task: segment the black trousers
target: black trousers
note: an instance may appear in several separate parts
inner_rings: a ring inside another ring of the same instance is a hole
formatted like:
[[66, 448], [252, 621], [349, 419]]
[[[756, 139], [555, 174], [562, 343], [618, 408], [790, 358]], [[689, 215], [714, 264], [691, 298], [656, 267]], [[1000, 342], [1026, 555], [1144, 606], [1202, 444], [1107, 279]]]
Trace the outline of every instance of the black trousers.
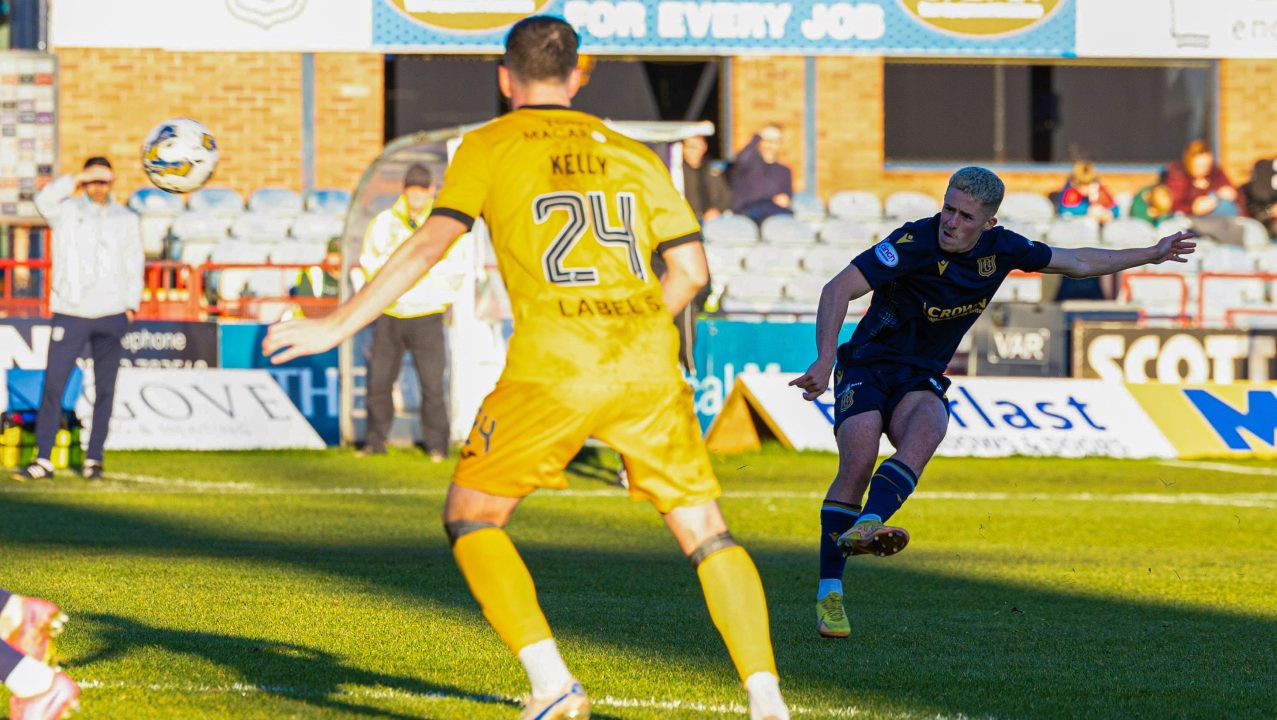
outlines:
[[399, 376], [405, 351], [411, 352], [421, 389], [420, 413], [422, 440], [428, 452], [446, 453], [448, 449], [449, 421], [444, 389], [446, 354], [442, 313], [410, 318], [398, 318], [384, 314], [375, 322], [370, 352], [366, 401], [367, 411], [366, 448], [379, 451], [385, 447], [394, 416], [392, 392], [394, 383]]
[[68, 379], [82, 348], [88, 342], [94, 363], [95, 399], [90, 440], [85, 456], [87, 460], [101, 461], [113, 406], [113, 400], [122, 351], [121, 340], [130, 326], [125, 313], [96, 318], [85, 318], [55, 313], [52, 318], [53, 330], [49, 347], [45, 378], [37, 420], [38, 457], [46, 459], [50, 457], [62, 415], [61, 400]]

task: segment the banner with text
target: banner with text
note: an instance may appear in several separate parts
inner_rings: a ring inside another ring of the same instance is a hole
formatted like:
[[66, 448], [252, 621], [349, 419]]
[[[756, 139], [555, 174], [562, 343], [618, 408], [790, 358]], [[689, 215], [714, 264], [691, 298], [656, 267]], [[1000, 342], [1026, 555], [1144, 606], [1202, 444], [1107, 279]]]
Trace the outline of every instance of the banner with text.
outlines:
[[491, 0], [481, 3], [464, 0], [373, 0], [373, 45], [386, 51], [502, 52], [505, 33], [515, 21], [535, 13], [562, 15], [580, 31], [584, 53], [738, 54], [743, 53], [940, 55], [1072, 57], [1075, 37], [1075, 0], [794, 0], [786, 2], [667, 0]]
[[1073, 377], [1132, 383], [1156, 382], [1176, 384], [1231, 383], [1241, 380], [1263, 383], [1277, 377], [1277, 330], [1148, 328], [1126, 323], [1082, 323], [1073, 326]]
[[[1122, 384], [1091, 380], [991, 378], [957, 377], [948, 392], [950, 421], [947, 435], [938, 450], [937, 455], [993, 457], [1016, 455], [1056, 457], [1105, 456], [1131, 458], [1176, 456], [1176, 450]], [[736, 452], [756, 447], [763, 436], [771, 435], [793, 449], [837, 451], [833, 435], [834, 397], [830, 390], [815, 402], [805, 402], [797, 390], [786, 385], [797, 374], [775, 373], [745, 373], [738, 376], [732, 392], [708, 433], [707, 443], [714, 452]], [[881, 452], [890, 453], [893, 447], [883, 438]]]
[[1277, 3], [1271, 0], [1095, 0], [1077, 0], [1077, 53], [1079, 57], [1226, 58], [1277, 58]]
[[1132, 394], [1178, 451], [1180, 457], [1277, 457], [1277, 388], [1242, 384], [1184, 386], [1148, 384], [1128, 386]]
[[[266, 370], [209, 370], [122, 368], [119, 374], [106, 449], [124, 450], [200, 450], [303, 449], [322, 449], [326, 445]], [[83, 395], [76, 412], [88, 422], [92, 417], [92, 405]]]
[[[218, 324], [210, 322], [138, 321], [132, 325], [121, 340], [122, 350], [121, 367], [176, 368], [205, 368], [218, 366]], [[9, 318], [0, 321], [0, 370], [16, 367], [26, 369], [42, 369], [46, 367], [48, 349], [54, 328], [50, 319]], [[81, 364], [91, 363], [90, 347], [87, 343], [80, 351]]]

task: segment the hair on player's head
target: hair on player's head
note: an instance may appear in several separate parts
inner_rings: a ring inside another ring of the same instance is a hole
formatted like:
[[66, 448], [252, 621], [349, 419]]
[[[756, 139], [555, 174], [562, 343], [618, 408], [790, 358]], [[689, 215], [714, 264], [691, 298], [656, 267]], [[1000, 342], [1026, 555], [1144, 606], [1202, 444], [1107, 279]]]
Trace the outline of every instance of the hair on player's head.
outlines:
[[976, 166], [968, 166], [960, 169], [951, 176], [948, 187], [963, 192], [978, 200], [992, 215], [996, 213], [1004, 197], [1005, 191], [1005, 186], [1002, 180], [994, 173], [988, 169]]
[[521, 82], [557, 81], [566, 82], [571, 72], [578, 64], [579, 35], [572, 26], [562, 19], [553, 16], [537, 15], [523, 19], [512, 27], [506, 38], [506, 47], [502, 62], [515, 79]]

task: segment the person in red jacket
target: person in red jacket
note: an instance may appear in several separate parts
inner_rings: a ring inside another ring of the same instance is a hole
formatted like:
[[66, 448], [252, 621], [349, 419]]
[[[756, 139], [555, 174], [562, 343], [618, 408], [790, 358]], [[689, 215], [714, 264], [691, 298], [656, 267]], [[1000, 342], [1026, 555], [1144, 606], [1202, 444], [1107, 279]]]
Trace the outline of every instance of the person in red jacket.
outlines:
[[1187, 146], [1181, 159], [1168, 166], [1166, 183], [1172, 192], [1172, 211], [1191, 216], [1214, 216], [1233, 217], [1243, 214], [1238, 199], [1238, 191], [1221, 168], [1217, 166], [1210, 148], [1204, 140], [1195, 140]]

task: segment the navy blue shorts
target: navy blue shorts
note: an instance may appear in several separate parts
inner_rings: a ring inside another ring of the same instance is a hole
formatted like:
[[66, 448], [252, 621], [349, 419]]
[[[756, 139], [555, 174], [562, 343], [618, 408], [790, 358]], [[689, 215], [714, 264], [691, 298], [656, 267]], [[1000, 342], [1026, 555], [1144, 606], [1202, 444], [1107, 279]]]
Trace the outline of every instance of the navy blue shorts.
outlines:
[[941, 399], [948, 414], [949, 406], [945, 393], [952, 382], [942, 374], [934, 374], [909, 365], [877, 363], [844, 367], [840, 364], [835, 366], [834, 378], [835, 406], [834, 433], [845, 419], [866, 412], [876, 410], [882, 414], [884, 431], [888, 426], [895, 408], [907, 393], [919, 390], [931, 391]]

